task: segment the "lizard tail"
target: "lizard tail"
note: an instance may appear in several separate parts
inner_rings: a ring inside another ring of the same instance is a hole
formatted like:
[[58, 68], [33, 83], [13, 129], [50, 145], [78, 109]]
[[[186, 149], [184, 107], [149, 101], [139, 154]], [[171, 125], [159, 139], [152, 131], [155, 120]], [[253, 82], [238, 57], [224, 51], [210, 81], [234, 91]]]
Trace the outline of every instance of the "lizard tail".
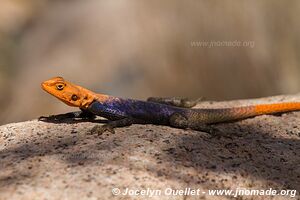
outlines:
[[188, 117], [190, 122], [195, 123], [201, 122], [206, 124], [215, 123], [225, 122], [238, 120], [265, 114], [272, 114], [300, 110], [300, 102], [297, 102], [293, 103], [280, 103], [268, 104], [264, 104], [249, 106], [235, 107], [231, 108], [217, 109], [193, 109], [189, 111]]
[[256, 105], [255, 108], [255, 112], [258, 114], [256, 115], [269, 114], [280, 113], [292, 111], [300, 110], [300, 102], [288, 102], [286, 103], [282, 103], [266, 104]]
[[223, 119], [226, 121], [237, 120], [260, 115], [269, 114], [282, 113], [292, 111], [300, 110], [300, 102], [289, 102], [283, 103], [285, 102], [281, 103], [262, 104], [250, 106], [237, 107], [230, 109], [225, 109], [220, 112], [225, 113]]

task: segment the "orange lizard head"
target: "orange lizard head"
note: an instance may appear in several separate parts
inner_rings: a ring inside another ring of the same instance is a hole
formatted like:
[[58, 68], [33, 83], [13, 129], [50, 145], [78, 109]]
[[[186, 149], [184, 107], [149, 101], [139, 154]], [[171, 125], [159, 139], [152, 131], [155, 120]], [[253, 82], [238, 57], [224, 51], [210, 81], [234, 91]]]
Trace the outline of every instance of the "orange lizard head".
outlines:
[[97, 95], [94, 93], [86, 89], [71, 83], [65, 80], [61, 77], [56, 77], [41, 83], [41, 85], [42, 89], [54, 96], [65, 103], [70, 106], [83, 108], [86, 109], [96, 98], [97, 100]]

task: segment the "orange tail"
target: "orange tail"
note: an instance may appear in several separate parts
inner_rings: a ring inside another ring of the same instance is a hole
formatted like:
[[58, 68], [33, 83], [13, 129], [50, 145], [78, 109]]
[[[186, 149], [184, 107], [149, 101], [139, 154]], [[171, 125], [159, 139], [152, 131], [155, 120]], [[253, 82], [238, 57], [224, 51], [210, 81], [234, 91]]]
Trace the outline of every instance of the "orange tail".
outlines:
[[257, 105], [255, 106], [255, 110], [256, 114], [260, 115], [265, 114], [270, 114], [286, 112], [300, 110], [300, 102], [286, 102], [288, 103], [283, 103], [265, 104]]
[[278, 103], [264, 104], [238, 107], [219, 109], [194, 109], [196, 110], [191, 109], [190, 112], [189, 118], [190, 120], [199, 121], [202, 123], [210, 124], [211, 123], [216, 123], [232, 121], [265, 114], [270, 114], [281, 113], [291, 111], [295, 111], [300, 110], [300, 102], [296, 102], [292, 103], [291, 102], [287, 103]]

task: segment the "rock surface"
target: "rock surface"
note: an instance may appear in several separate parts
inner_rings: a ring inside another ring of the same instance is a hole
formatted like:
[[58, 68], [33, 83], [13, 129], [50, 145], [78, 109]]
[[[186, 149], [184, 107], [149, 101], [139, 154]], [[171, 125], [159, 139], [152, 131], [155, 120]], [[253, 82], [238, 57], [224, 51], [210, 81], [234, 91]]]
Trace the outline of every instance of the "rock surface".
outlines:
[[[162, 191], [162, 195], [155, 195], [150, 199], [233, 199], [233, 196], [210, 196], [207, 192], [211, 189], [233, 189], [239, 188], [254, 189], [287, 189], [300, 191], [300, 112], [291, 112], [278, 115], [264, 115], [232, 123], [214, 125], [224, 134], [213, 137], [206, 133], [189, 130], [182, 130], [164, 126], [146, 125], [135, 125], [117, 129], [115, 134], [106, 133], [100, 136], [87, 134], [94, 124], [90, 122], [78, 122], [66, 121], [59, 123], [49, 123], [36, 120], [0, 126], [0, 199], [110, 199], [146, 199], [150, 196], [112, 195], [112, 188], [118, 188], [123, 192], [126, 188], [140, 190], [149, 189]], [[251, 100], [245, 100], [226, 102], [201, 102], [197, 107], [217, 107], [245, 105], [256, 103], [266, 103], [274, 101], [300, 101], [300, 95], [293, 95]], [[168, 196], [164, 194], [166, 188], [181, 189], [189, 188], [194, 189], [200, 189], [200, 194], [195, 196], [191, 195]], [[239, 199], [286, 199], [291, 196], [239, 196]]]

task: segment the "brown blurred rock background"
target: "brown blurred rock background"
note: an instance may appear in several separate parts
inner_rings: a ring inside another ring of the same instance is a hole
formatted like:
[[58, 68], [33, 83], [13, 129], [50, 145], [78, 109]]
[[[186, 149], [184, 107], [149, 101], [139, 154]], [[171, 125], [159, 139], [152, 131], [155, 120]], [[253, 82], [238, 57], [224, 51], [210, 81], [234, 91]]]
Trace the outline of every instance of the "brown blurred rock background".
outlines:
[[[34, 118], [43, 115], [66, 112], [74, 109], [64, 105], [41, 90], [39, 83], [54, 76], [62, 76], [69, 80], [96, 91], [122, 97], [145, 98], [149, 96], [185, 96], [194, 97], [203, 96], [215, 100], [257, 97], [280, 94], [300, 92], [299, 66], [300, 60], [300, 28], [299, 24], [300, 2], [296, 0], [286, 1], [273, 0], [263, 1], [153, 1], [137, 1], [63, 0], [0, 0], [0, 104], [1, 108], [0, 124]], [[194, 43], [211, 42], [252, 42], [253, 46], [193, 46]]]

